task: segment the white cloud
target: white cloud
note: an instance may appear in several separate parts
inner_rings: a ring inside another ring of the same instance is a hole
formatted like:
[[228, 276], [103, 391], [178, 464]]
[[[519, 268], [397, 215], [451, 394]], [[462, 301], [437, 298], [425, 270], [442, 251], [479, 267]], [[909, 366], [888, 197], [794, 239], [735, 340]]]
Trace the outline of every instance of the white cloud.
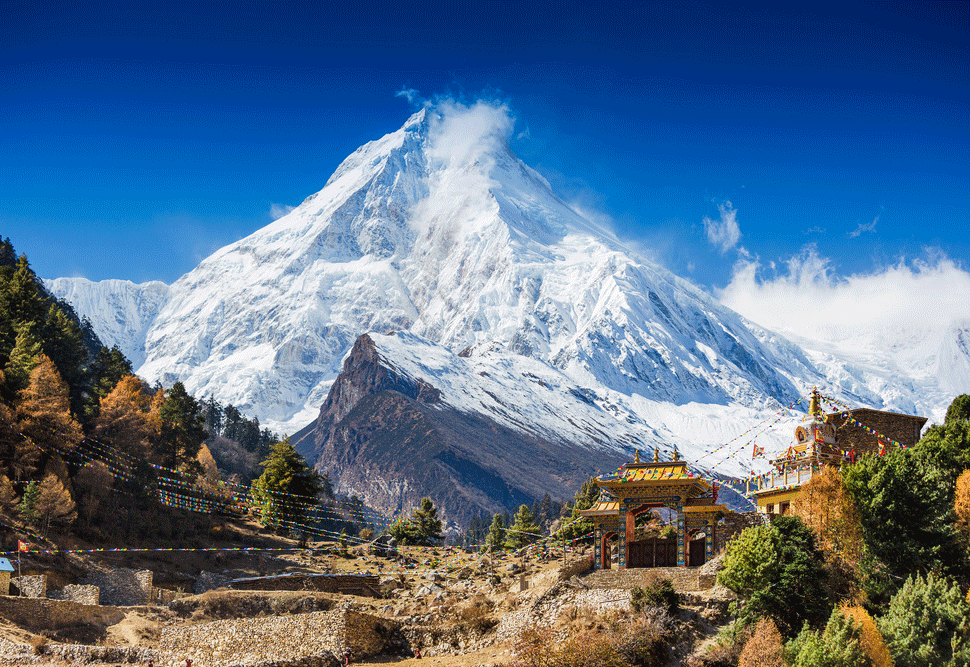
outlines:
[[736, 265], [731, 282], [716, 294], [723, 304], [767, 328], [834, 343], [850, 340], [877, 340], [879, 332], [946, 329], [954, 322], [970, 319], [970, 274], [938, 251], [928, 251], [926, 259], [898, 263], [869, 273], [838, 276], [830, 260], [819, 255], [814, 244], [810, 244], [771, 275], [765, 276], [758, 260], [741, 261]]
[[723, 254], [737, 244], [741, 236], [740, 229], [737, 220], [737, 212], [729, 200], [717, 206], [721, 215], [717, 221], [705, 216], [703, 220], [704, 227], [709, 241]]
[[270, 209], [270, 216], [274, 221], [283, 217], [293, 211], [295, 207], [283, 204], [272, 203]]
[[403, 87], [395, 93], [395, 97], [402, 97], [406, 99], [409, 104], [413, 104], [417, 101], [420, 105], [422, 101], [419, 91], [415, 89]]
[[855, 238], [866, 232], [870, 232], [875, 233], [876, 226], [879, 220], [878, 214], [871, 223], [860, 223], [856, 230], [848, 233], [849, 238]]
[[506, 104], [481, 100], [469, 105], [449, 99], [442, 99], [435, 104], [430, 129], [431, 144], [429, 154], [433, 158], [454, 166], [467, 165], [488, 157], [498, 143], [506, 143], [513, 129], [515, 120]]

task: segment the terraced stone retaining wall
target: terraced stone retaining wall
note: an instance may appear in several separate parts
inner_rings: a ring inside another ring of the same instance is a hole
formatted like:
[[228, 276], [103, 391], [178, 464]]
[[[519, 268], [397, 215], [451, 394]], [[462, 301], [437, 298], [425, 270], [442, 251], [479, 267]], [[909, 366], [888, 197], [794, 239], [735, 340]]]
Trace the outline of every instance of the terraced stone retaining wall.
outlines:
[[153, 573], [149, 570], [134, 570], [126, 568], [93, 570], [82, 583], [99, 587], [100, 593], [100, 604], [112, 606], [135, 606], [148, 604], [152, 601], [153, 581]]
[[342, 607], [331, 611], [262, 617], [236, 618], [195, 625], [164, 629], [157, 645], [160, 651], [181, 656], [181, 661], [172, 662], [172, 667], [182, 667], [185, 658], [192, 658], [194, 667], [226, 667], [230, 665], [252, 666], [270, 663], [283, 664], [326, 664], [349, 647], [357, 659], [383, 652], [401, 641], [398, 625], [391, 621], [360, 612], [348, 607]]
[[110, 625], [120, 622], [125, 616], [124, 612], [112, 607], [81, 604], [65, 600], [53, 600], [45, 598], [10, 597], [0, 597], [0, 617], [5, 618], [22, 627], [38, 631], [43, 630], [55, 630], [67, 627], [72, 627], [82, 623], [95, 623]]
[[47, 580], [46, 575], [26, 575], [24, 576], [11, 578], [11, 594], [21, 596], [32, 598], [44, 598], [47, 594]]

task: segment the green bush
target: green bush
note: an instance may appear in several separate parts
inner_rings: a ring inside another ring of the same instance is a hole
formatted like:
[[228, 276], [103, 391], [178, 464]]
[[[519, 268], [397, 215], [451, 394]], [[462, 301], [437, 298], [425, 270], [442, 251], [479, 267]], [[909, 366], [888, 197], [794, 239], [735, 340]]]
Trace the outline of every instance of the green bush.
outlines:
[[866, 655], [861, 645], [861, 628], [855, 624], [851, 618], [843, 614], [841, 610], [835, 609], [831, 614], [824, 630], [820, 633], [811, 630], [807, 623], [797, 637], [786, 646], [787, 658], [792, 667], [872, 667], [872, 662]]
[[970, 664], [970, 606], [962, 595], [956, 583], [930, 573], [924, 578], [917, 576], [910, 577], [890, 602], [888, 612], [877, 622], [897, 667], [927, 667], [943, 665], [965, 666]]
[[656, 577], [646, 583], [643, 588], [635, 587], [631, 593], [631, 607], [635, 612], [640, 613], [648, 606], [660, 607], [672, 615], [676, 614], [679, 610], [680, 599], [669, 578]]
[[793, 637], [804, 622], [821, 623], [828, 615], [831, 607], [825, 589], [826, 576], [823, 555], [816, 546], [814, 533], [796, 516], [780, 516], [772, 524], [747, 528], [729, 545], [723, 561], [724, 567], [718, 575], [718, 581], [739, 595], [743, 603], [738, 613], [739, 619], [748, 624], [760, 617], [771, 618], [785, 637]]

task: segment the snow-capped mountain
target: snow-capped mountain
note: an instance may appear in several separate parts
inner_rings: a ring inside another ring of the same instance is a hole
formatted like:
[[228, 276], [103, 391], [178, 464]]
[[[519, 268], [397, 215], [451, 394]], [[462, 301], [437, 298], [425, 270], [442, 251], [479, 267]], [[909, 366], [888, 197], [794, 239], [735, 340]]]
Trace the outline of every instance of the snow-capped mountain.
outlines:
[[[855, 404], [926, 414], [937, 411], [947, 389], [970, 386], [970, 356], [967, 329], [957, 329], [947, 341], [947, 387], [910, 382], [892, 363], [792, 341], [749, 322], [694, 285], [645, 260], [559, 199], [542, 177], [513, 155], [505, 139], [510, 129], [504, 110], [481, 102], [474, 106], [444, 105], [419, 111], [399, 130], [361, 147], [340, 165], [324, 187], [284, 217], [213, 254], [172, 285], [52, 280], [47, 285], [92, 320], [101, 339], [119, 344], [148, 381], [184, 382], [189, 392], [233, 404], [275, 430], [292, 433], [315, 419], [358, 336], [369, 332], [387, 364], [441, 392], [438, 404], [468, 415], [483, 415], [512, 429], [579, 448], [621, 450], [656, 444], [675, 445], [690, 458], [698, 460], [818, 385]], [[745, 467], [733, 459], [718, 469], [741, 474]], [[788, 442], [787, 429], [759, 444]]]
[[107, 280], [96, 282], [83, 278], [58, 278], [44, 281], [46, 288], [56, 297], [65, 300], [72, 305], [81, 317], [88, 317], [96, 334], [106, 347], [117, 346], [137, 369], [144, 361], [144, 350], [145, 334], [168, 297], [169, 289], [164, 283], [157, 281], [136, 284], [126, 280]]

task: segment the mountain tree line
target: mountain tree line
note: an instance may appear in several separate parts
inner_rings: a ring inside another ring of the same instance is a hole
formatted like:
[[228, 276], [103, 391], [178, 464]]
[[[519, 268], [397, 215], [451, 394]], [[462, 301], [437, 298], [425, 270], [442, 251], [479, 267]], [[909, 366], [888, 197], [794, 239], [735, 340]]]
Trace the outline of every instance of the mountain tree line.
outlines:
[[[220, 471], [206, 444], [211, 441], [220, 455], [234, 447], [250, 456], [239, 475], [247, 482], [275, 466], [274, 435], [240, 414], [234, 407], [195, 399], [179, 381], [170, 388], [151, 387], [132, 373], [132, 366], [119, 349], [103, 347], [88, 323], [79, 320], [71, 307], [51, 297], [30, 267], [25, 255], [17, 257], [9, 239], [0, 239], [0, 510], [48, 532], [52, 526], [74, 526], [96, 540], [107, 536], [129, 540], [149, 535], [177, 539], [198, 529], [197, 521], [158, 504], [158, 475], [152, 464], [174, 469], [204, 488], [219, 489]], [[301, 487], [289, 493], [314, 494], [329, 490], [329, 484], [314, 474], [318, 487]], [[284, 482], [300, 483], [300, 476], [283, 476]], [[91, 461], [95, 453], [110, 463]], [[212, 518], [195, 517], [204, 523]], [[272, 512], [262, 517], [272, 521]]]

